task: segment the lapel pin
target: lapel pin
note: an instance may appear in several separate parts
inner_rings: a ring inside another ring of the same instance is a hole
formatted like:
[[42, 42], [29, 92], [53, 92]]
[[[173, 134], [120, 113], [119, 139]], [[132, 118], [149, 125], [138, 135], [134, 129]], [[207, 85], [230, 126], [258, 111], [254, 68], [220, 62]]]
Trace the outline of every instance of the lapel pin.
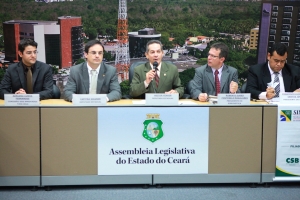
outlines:
[[105, 77], [105, 74], [103, 74], [103, 77]]
[[166, 74], [163, 75], [166, 76]]

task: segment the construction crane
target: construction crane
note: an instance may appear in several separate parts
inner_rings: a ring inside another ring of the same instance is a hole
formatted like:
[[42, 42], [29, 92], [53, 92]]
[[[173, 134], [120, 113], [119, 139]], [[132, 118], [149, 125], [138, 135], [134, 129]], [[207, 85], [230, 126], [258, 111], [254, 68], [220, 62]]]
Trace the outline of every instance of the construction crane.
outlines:
[[117, 71], [120, 75], [122, 81], [128, 79], [128, 71], [130, 63], [129, 49], [128, 32], [128, 28], [127, 7], [127, 0], [119, 0], [118, 18], [117, 37], [117, 41], [115, 65], [117, 69]]

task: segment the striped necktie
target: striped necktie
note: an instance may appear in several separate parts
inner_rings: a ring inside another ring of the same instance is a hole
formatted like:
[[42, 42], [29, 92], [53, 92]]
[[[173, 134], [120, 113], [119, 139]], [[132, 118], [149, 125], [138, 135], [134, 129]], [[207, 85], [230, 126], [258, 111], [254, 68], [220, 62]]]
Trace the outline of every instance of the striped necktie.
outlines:
[[159, 76], [158, 75], [159, 71], [157, 70], [156, 69], [155, 78], [156, 85], [158, 88], [159, 80]]
[[273, 73], [275, 74], [275, 76], [273, 84], [275, 85], [275, 83], [279, 83], [275, 86], [274, 91], [275, 89], [275, 96], [273, 97], [279, 97], [280, 90], [280, 86], [279, 75], [278, 77], [279, 73], [277, 72]]

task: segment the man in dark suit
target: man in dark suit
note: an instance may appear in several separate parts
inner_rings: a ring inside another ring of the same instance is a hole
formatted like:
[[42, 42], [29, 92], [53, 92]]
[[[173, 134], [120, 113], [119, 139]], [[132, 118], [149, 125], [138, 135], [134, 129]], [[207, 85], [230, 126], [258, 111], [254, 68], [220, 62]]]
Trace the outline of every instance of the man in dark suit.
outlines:
[[239, 92], [238, 87], [238, 73], [236, 69], [230, 66], [225, 65], [224, 63], [228, 55], [229, 51], [228, 47], [222, 43], [214, 43], [211, 47], [208, 54], [208, 60], [207, 64], [195, 69], [195, 75], [192, 81], [191, 90], [190, 88], [190, 93], [193, 99], [203, 102], [207, 101], [209, 95], [213, 95], [217, 96], [218, 93], [234, 93]]
[[251, 93], [251, 98], [256, 99], [260, 99], [264, 100], [279, 97], [280, 92], [292, 92], [297, 91], [300, 87], [300, 67], [294, 66], [286, 63], [287, 55], [287, 48], [284, 44], [280, 43], [275, 43], [270, 49], [267, 57], [268, 61], [264, 63], [255, 65], [250, 67], [248, 73], [247, 83], [247, 87], [246, 92]]
[[[113, 101], [121, 99], [121, 91], [120, 86], [118, 82], [117, 72], [115, 67], [108, 65], [103, 62], [104, 46], [97, 40], [93, 40], [86, 43], [85, 48], [84, 54], [87, 61], [83, 63], [71, 67], [70, 74], [68, 81], [64, 89], [65, 100], [72, 101], [72, 94], [107, 94], [107, 101]], [[96, 82], [93, 85], [93, 80]]]
[[[170, 63], [162, 62], [163, 54], [163, 50], [161, 41], [156, 40], [150, 40], [146, 46], [146, 50], [145, 54], [149, 62], [138, 66], [134, 69], [134, 73], [132, 81], [130, 87], [130, 95], [135, 98], [145, 98], [145, 93], [164, 93], [168, 94], [179, 93], [179, 97], [182, 97], [184, 90], [180, 80], [178, 70], [176, 66]], [[156, 71], [153, 63], [157, 62], [157, 67]]]
[[0, 98], [4, 100], [4, 94], [39, 94], [41, 100], [46, 99], [50, 99], [52, 96], [53, 85], [52, 68], [48, 65], [42, 62], [37, 61], [37, 43], [31, 39], [24, 39], [19, 42], [18, 48], [18, 53], [22, 60], [20, 62], [9, 65], [3, 78], [0, 85]]

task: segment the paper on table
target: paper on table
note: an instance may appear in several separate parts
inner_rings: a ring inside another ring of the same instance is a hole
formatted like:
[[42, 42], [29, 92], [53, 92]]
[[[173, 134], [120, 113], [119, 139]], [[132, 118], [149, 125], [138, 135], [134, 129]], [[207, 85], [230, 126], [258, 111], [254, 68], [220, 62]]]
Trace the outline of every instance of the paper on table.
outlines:
[[278, 105], [280, 102], [280, 98], [278, 97], [279, 98], [275, 98], [268, 100], [265, 101], [269, 103], [269, 104], [273, 104]]
[[134, 100], [133, 99], [132, 104], [141, 105], [145, 105], [145, 100]]
[[[191, 101], [180, 101], [179, 100], [178, 105], [196, 105], [196, 103]], [[132, 104], [139, 105], [145, 105], [145, 100], [134, 100], [133, 99]]]
[[274, 88], [280, 83], [278, 82], [277, 82], [273, 83], [275, 82], [271, 82], [266, 84], [268, 85], [266, 86]]
[[178, 104], [181, 105], [198, 105], [194, 102], [190, 101], [179, 101]]

